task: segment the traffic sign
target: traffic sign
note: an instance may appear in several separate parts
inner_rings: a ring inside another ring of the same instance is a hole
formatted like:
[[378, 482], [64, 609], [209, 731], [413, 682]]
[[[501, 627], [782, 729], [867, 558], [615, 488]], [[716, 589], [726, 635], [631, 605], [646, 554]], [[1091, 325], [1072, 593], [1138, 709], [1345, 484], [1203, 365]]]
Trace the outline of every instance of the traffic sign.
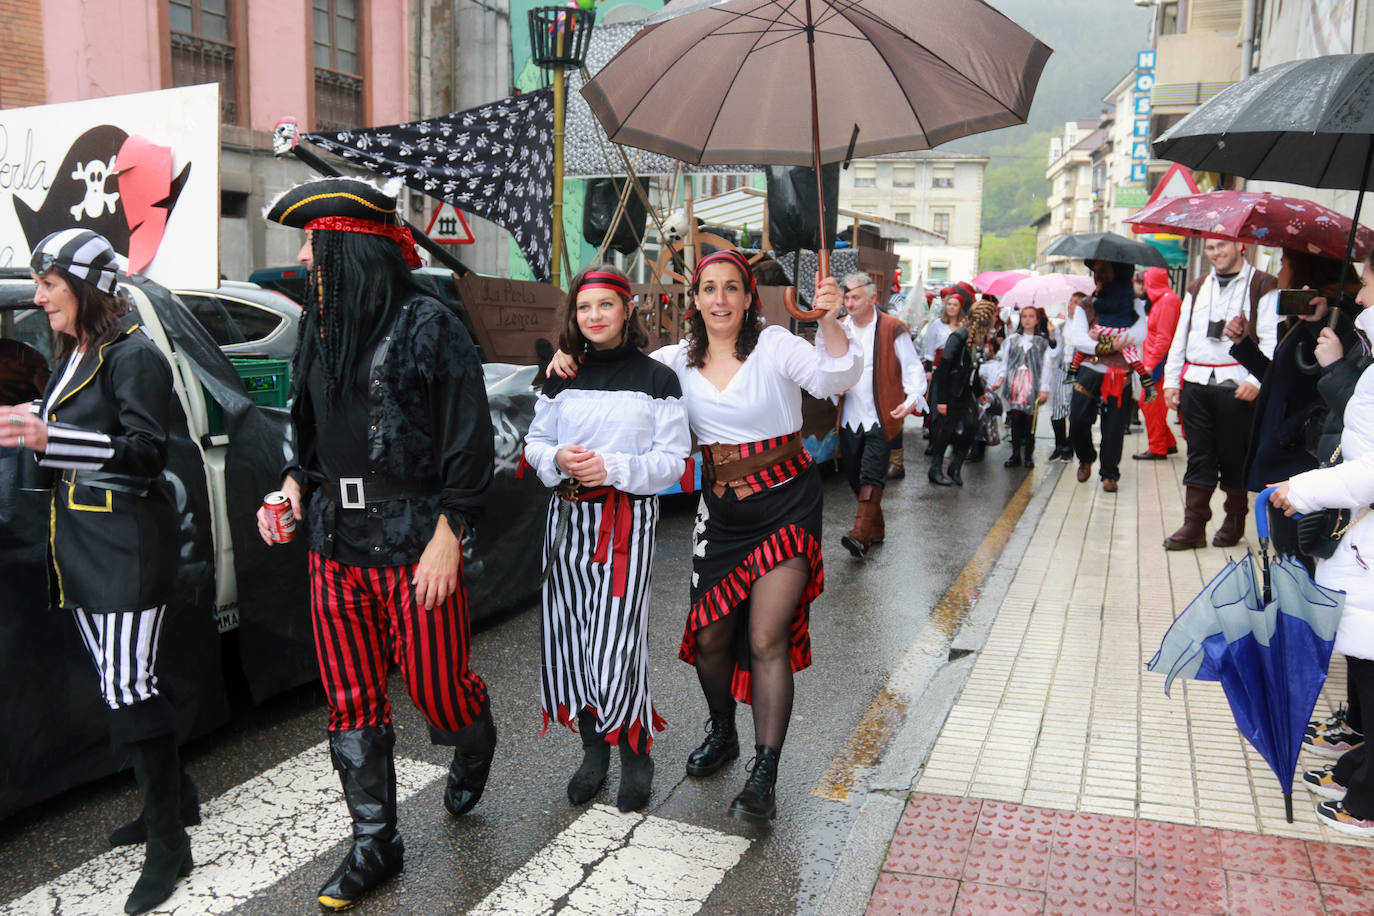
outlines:
[[1191, 171], [1180, 163], [1173, 163], [1165, 173], [1149, 198], [1147, 205], [1152, 204], [1161, 199], [1195, 194], [1199, 193], [1199, 189], [1193, 178]]
[[475, 238], [469, 225], [462, 212], [445, 200], [434, 213], [425, 232], [433, 241], [446, 244], [471, 244], [475, 242]]

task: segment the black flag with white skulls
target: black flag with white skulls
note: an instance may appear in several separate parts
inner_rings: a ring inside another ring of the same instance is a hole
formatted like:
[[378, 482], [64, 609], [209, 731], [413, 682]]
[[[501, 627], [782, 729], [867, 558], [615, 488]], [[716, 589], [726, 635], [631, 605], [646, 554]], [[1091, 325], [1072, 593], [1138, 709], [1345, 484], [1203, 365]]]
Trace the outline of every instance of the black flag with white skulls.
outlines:
[[550, 278], [553, 124], [552, 88], [544, 88], [463, 111], [411, 123], [330, 133], [309, 133], [301, 137], [377, 174], [401, 178], [411, 188], [446, 201], [501, 226], [512, 234], [537, 280], [546, 281]]

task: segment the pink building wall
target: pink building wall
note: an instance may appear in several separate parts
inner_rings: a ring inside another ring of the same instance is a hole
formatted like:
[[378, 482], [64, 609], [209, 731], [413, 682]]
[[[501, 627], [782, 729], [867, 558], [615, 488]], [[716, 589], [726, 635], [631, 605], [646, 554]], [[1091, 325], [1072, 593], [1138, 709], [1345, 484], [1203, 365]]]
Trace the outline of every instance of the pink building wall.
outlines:
[[[158, 19], [166, 0], [43, 0], [43, 27], [48, 102], [62, 102], [162, 89], [162, 57], [168, 53], [162, 42]], [[245, 17], [248, 48], [239, 47], [238, 61], [249, 66], [248, 105], [251, 129], [270, 132], [280, 116], [295, 115], [307, 130], [308, 93], [314, 77], [310, 32], [310, 0], [235, 0], [236, 11]], [[366, 0], [370, 70], [366, 77], [373, 124], [397, 123], [409, 119], [408, 0]]]
[[372, 120], [375, 125], [393, 124], [409, 120], [409, 101], [408, 0], [370, 0], [366, 5], [369, 16], [369, 25], [371, 72], [369, 82], [372, 101]]
[[42, 17], [45, 49], [45, 71], [49, 102], [66, 102], [163, 88], [161, 80], [158, 17], [161, 3], [144, 0], [44, 0]]
[[271, 131], [279, 118], [289, 115], [297, 118], [302, 129], [309, 129], [307, 122], [308, 91], [313, 75], [309, 27], [310, 3], [304, 0], [291, 4], [270, 0], [236, 0], [247, 13], [246, 32], [250, 36], [248, 94], [250, 125], [253, 130]]

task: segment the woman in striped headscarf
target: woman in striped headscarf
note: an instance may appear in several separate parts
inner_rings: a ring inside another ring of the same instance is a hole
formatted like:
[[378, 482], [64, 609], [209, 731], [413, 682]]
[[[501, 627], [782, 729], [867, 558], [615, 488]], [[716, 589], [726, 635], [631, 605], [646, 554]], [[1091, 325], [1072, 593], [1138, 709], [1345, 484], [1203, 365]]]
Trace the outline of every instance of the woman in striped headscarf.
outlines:
[[185, 823], [200, 823], [193, 789], [183, 777], [178, 756], [176, 711], [160, 687], [156, 671], [159, 641], [177, 562], [177, 519], [171, 483], [163, 476], [169, 427], [177, 412], [171, 367], [159, 349], [127, 316], [132, 304], [117, 295], [118, 261], [107, 239], [86, 229], [72, 228], [48, 235], [34, 247], [30, 267], [37, 287], [33, 302], [46, 313], [58, 344], [59, 367], [39, 401], [0, 409], [0, 445], [31, 449], [41, 465], [61, 471], [53, 493], [51, 545], [57, 588], [54, 604], [70, 611], [98, 673], [102, 698], [110, 709], [111, 742], [131, 758], [144, 803], [141, 818], [110, 836], [115, 844], [147, 841], [144, 866], [124, 908], [130, 914], [152, 909], [170, 896], [179, 877], [190, 874], [193, 863]]
[[546, 726], [551, 718], [580, 732], [585, 756], [566, 788], [573, 804], [589, 802], [606, 780], [611, 746], [620, 747], [621, 779], [616, 803], [623, 812], [641, 809], [650, 798], [653, 768], [649, 753], [654, 734], [664, 726], [650, 698], [647, 630], [658, 501], [656, 494], [682, 478], [690, 450], [690, 435], [679, 383], [672, 371], [641, 352], [649, 337], [633, 305], [628, 278], [612, 265], [598, 264], [586, 268], [571, 281], [559, 349], [584, 360], [576, 378], [550, 377], [544, 384], [526, 440], [524, 459], [554, 492], [549, 505], [544, 551], [541, 701]]

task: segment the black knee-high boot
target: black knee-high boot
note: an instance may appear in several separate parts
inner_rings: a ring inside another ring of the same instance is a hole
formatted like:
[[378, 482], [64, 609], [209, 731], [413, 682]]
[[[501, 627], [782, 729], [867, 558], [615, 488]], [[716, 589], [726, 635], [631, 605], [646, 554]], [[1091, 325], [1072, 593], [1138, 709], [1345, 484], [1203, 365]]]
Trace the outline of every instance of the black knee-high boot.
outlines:
[[393, 751], [395, 736], [390, 725], [330, 732], [330, 750], [333, 763], [339, 774], [345, 798], [353, 823], [353, 842], [342, 863], [318, 892], [318, 903], [327, 909], [342, 910], [352, 906], [370, 891], [403, 870], [404, 845], [397, 831], [397, 795]]
[[[182, 824], [187, 827], [199, 825], [201, 821], [197, 787], [183, 768], [180, 777], [180, 803]], [[117, 828], [110, 833], [108, 840], [111, 846], [131, 845], [145, 842], [147, 838], [147, 826], [142, 811], [137, 818]]]
[[620, 811], [627, 812], [639, 810], [646, 806], [651, 796], [654, 764], [647, 751], [639, 752], [631, 746], [628, 736], [629, 727], [623, 727], [619, 742], [619, 750], [621, 766], [621, 778], [617, 798], [617, 805]]
[[442, 731], [431, 726], [430, 730], [432, 743], [453, 746], [455, 750], [446, 784], [443, 802], [446, 811], [453, 817], [461, 816], [471, 810], [481, 798], [488, 779], [497, 742], [497, 731], [488, 705], [472, 724], [455, 732]]
[[579, 730], [584, 750], [584, 759], [568, 783], [567, 792], [570, 801], [574, 804], [584, 804], [596, 794], [604, 783], [609, 767], [610, 747], [602, 733], [597, 730], [595, 714], [584, 708], [577, 713]]
[[142, 792], [144, 804], [143, 819], [147, 835], [145, 859], [141, 874], [125, 904], [125, 912], [130, 914], [142, 913], [155, 907], [171, 896], [178, 878], [189, 875], [193, 866], [189, 837], [184, 828], [181, 816], [181, 772], [175, 734], [171, 733], [128, 744], [136, 778]]

